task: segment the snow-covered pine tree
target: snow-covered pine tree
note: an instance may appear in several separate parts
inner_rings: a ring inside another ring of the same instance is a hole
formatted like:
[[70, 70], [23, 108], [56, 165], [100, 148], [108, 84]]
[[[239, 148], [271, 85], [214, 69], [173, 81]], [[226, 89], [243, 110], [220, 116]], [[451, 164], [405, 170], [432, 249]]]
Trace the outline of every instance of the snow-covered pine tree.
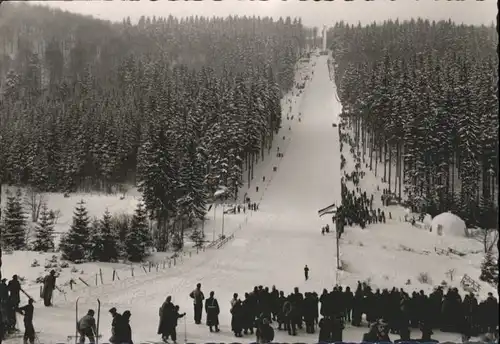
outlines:
[[43, 252], [53, 251], [55, 247], [54, 244], [54, 220], [51, 216], [51, 212], [49, 211], [46, 203], [44, 202], [42, 205], [40, 215], [36, 227], [35, 236], [35, 240], [33, 244], [33, 250]]
[[194, 142], [193, 141], [188, 144], [187, 149], [182, 160], [179, 173], [180, 189], [182, 196], [177, 202], [179, 215], [187, 217], [190, 223], [191, 224], [194, 219], [202, 220], [206, 212], [207, 194], [204, 185], [204, 166], [203, 166], [201, 150], [198, 150]]
[[108, 210], [106, 210], [101, 220], [97, 222], [91, 237], [91, 253], [92, 259], [102, 262], [109, 262], [114, 261], [119, 257], [118, 240], [118, 236], [112, 225], [112, 217]]
[[62, 258], [74, 262], [80, 262], [88, 257], [90, 247], [89, 243], [90, 231], [90, 221], [87, 210], [85, 206], [85, 203], [82, 199], [76, 206], [73, 217], [73, 222], [68, 232], [64, 234], [61, 240], [60, 247], [62, 254]]
[[131, 222], [125, 241], [125, 250], [127, 259], [132, 262], [140, 262], [147, 256], [149, 247], [151, 243], [150, 235], [148, 225], [147, 211], [146, 211], [142, 202], [138, 203], [138, 204]]
[[488, 250], [485, 255], [483, 261], [481, 265], [481, 273], [479, 279], [482, 281], [486, 282], [495, 286], [498, 286], [499, 269], [498, 264], [498, 258], [493, 254], [493, 250]]
[[169, 218], [175, 216], [178, 182], [177, 178], [178, 173], [174, 155], [172, 153], [172, 147], [171, 136], [167, 130], [167, 124], [164, 122], [153, 124], [150, 126], [147, 139], [142, 145], [140, 155], [141, 159], [138, 165], [139, 187], [143, 195], [144, 203], [146, 209], [150, 214], [154, 214], [158, 228], [158, 250], [165, 250], [168, 243], [168, 230], [167, 230]]
[[19, 193], [15, 196], [9, 196], [7, 199], [6, 208], [4, 213], [3, 236], [4, 245], [15, 250], [20, 250], [26, 248], [26, 217], [21, 203], [21, 199]]
[[199, 228], [195, 228], [192, 232], [190, 236], [190, 238], [194, 243], [194, 247], [198, 248], [202, 248], [204, 243], [204, 234]]

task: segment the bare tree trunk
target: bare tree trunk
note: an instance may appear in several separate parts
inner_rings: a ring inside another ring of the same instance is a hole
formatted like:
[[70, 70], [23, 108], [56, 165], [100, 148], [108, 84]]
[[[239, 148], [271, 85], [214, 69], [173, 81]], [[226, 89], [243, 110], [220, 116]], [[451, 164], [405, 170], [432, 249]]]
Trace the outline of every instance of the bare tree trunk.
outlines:
[[388, 177], [389, 181], [388, 182], [389, 188], [389, 192], [391, 192], [391, 188], [392, 174], [392, 147], [393, 146], [389, 145], [388, 160], [389, 167], [388, 168]]

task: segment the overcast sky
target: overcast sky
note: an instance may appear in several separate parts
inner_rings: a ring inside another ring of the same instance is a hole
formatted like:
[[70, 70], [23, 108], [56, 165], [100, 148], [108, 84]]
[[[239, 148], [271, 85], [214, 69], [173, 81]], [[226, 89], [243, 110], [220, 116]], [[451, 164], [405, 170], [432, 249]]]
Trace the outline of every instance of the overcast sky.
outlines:
[[141, 15], [158, 16], [167, 16], [171, 14], [175, 16], [203, 15], [208, 16], [246, 15], [272, 16], [277, 18], [281, 16], [301, 17], [305, 25], [314, 26], [331, 25], [337, 21], [343, 20], [355, 24], [359, 21], [363, 24], [393, 18], [406, 19], [420, 17], [432, 20], [450, 19], [458, 23], [475, 24], [489, 24], [496, 21], [497, 7], [496, 0], [486, 0], [482, 1], [468, 0], [461, 1], [453, 0], [449, 1], [445, 0], [378, 0], [370, 1], [356, 0], [349, 2], [342, 0], [327, 1], [271, 0], [267, 1], [231, 0], [213, 1], [209, 0], [199, 1], [174, 1], [162, 0], [151, 2], [146, 0], [136, 1], [75, 1], [30, 1], [30, 3], [41, 3], [68, 11], [91, 15], [104, 19], [116, 21], [128, 16], [133, 20], [137, 20]]

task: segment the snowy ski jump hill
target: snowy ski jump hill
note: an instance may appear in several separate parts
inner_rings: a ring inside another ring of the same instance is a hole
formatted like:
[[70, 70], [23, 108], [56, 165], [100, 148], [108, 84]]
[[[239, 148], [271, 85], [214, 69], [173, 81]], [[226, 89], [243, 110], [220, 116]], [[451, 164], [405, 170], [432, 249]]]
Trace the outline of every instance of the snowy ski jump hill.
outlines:
[[[178, 330], [178, 341], [201, 342], [235, 342], [231, 328], [230, 301], [234, 292], [242, 296], [256, 285], [275, 286], [286, 293], [298, 286], [301, 292], [312, 291], [321, 292], [323, 288], [331, 289], [336, 283], [355, 287], [357, 280], [370, 281], [373, 287], [402, 287], [409, 291], [422, 289], [426, 290], [446, 279], [445, 272], [452, 268], [456, 270], [453, 284], [459, 288], [459, 278], [465, 274], [477, 279], [480, 254], [468, 253], [473, 249], [480, 251], [480, 243], [444, 237], [440, 238], [399, 221], [396, 208], [392, 210], [395, 219], [386, 224], [370, 225], [367, 229], [347, 228], [340, 245], [341, 259], [345, 269], [336, 274], [336, 249], [334, 232], [321, 236], [320, 228], [330, 222], [329, 215], [319, 219], [317, 210], [333, 203], [341, 204], [340, 183], [341, 176], [338, 128], [332, 126], [333, 122], [337, 123], [341, 107], [327, 67], [327, 56], [314, 57], [299, 69], [297, 80], [301, 80], [303, 72], [312, 76], [301, 95], [297, 90], [283, 100], [283, 126], [275, 140], [271, 156], [279, 149], [284, 158], [267, 158], [256, 171], [255, 178], [247, 192], [252, 201], [260, 202], [259, 211], [226, 217], [226, 235], [235, 234], [221, 249], [212, 248], [184, 259], [182, 263], [167, 269], [153, 270], [147, 273], [138, 268], [134, 277], [129, 274], [118, 281], [82, 288], [66, 294], [66, 298], [56, 293], [55, 307], [45, 308], [37, 300], [34, 324], [43, 344], [64, 343], [75, 331], [75, 300], [80, 296], [80, 317], [89, 308], [95, 308], [97, 297], [102, 302], [100, 331], [102, 335], [101, 343], [109, 342], [111, 318], [107, 310], [115, 306], [120, 313], [128, 309], [132, 312], [131, 322], [134, 343], [161, 341], [157, 333], [158, 309], [169, 294], [186, 314], [186, 326], [180, 319]], [[205, 325], [194, 325], [192, 301], [188, 295], [199, 282], [206, 296], [213, 290], [221, 308], [220, 317], [221, 333], [210, 333]], [[5, 275], [28, 271], [30, 262], [13, 262], [17, 254], [32, 254], [24, 252], [15, 252], [10, 256], [4, 256]], [[276, 331], [275, 342], [315, 342], [318, 336], [299, 332], [296, 337], [290, 337], [283, 331]], [[344, 332], [344, 341], [359, 341], [366, 329], [348, 327]], [[458, 250], [469, 250], [465, 256], [449, 255], [438, 255], [434, 249], [454, 247]], [[435, 333], [436, 340], [459, 341], [460, 335]], [[377, 181], [367, 170], [363, 188], [375, 188]], [[427, 273], [434, 284], [420, 283], [416, 277], [421, 273]], [[344, 150], [347, 161], [347, 169], [354, 167], [348, 148]], [[310, 269], [310, 279], [304, 282], [303, 267], [307, 264]], [[254, 342], [255, 336], [246, 336], [238, 342]], [[209, 222], [207, 232], [220, 226]], [[493, 289], [482, 284], [481, 294]], [[104, 266], [93, 264], [94, 269]], [[134, 203], [132, 198], [124, 203]], [[208, 216], [213, 221], [212, 211]]]

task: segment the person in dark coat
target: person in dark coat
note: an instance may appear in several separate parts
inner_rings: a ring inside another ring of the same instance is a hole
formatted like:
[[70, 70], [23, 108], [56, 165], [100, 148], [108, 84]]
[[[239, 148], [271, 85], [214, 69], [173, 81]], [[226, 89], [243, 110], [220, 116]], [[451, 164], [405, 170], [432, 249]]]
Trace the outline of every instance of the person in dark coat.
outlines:
[[201, 324], [203, 306], [203, 302], [205, 298], [203, 293], [201, 290], [201, 285], [202, 284], [198, 283], [195, 290], [194, 290], [190, 293], [190, 297], [193, 299], [194, 307], [194, 319], [196, 324]]
[[0, 312], [1, 318], [0, 320], [3, 325], [3, 331], [6, 332], [9, 330], [8, 326], [10, 322], [10, 320], [9, 313], [10, 315], [9, 306], [9, 295], [8, 288], [6, 283], [7, 279], [5, 279], [5, 278], [1, 280], [0, 285]]
[[174, 344], [176, 343], [177, 335], [176, 329], [178, 325], [178, 320], [186, 315], [186, 313], [179, 313], [179, 310], [180, 308], [177, 304], [175, 307], [174, 305], [173, 323], [173, 327], [170, 334]]
[[491, 333], [495, 332], [499, 322], [498, 311], [498, 301], [493, 295], [490, 291], [487, 298], [485, 301], [485, 312], [487, 323], [486, 322], [487, 332]]
[[246, 335], [249, 331], [252, 335], [254, 332], [255, 308], [255, 305], [252, 299], [248, 293], [245, 293], [245, 298], [243, 302], [242, 303], [242, 311], [243, 315], [242, 322], [243, 333]]
[[264, 318], [262, 322], [257, 329], [256, 334], [257, 332], [258, 343], [263, 344], [271, 343], [273, 341], [274, 337], [274, 329], [270, 326], [270, 322], [268, 318]]
[[47, 307], [52, 306], [52, 298], [53, 292], [56, 287], [56, 278], [55, 274], [56, 274], [55, 270], [51, 270], [49, 275], [47, 275], [44, 279], [42, 294], [44, 301], [44, 305]]
[[15, 307], [17, 309], [20, 303], [20, 296], [21, 286], [18, 280], [18, 276], [17, 275], [13, 275], [12, 280], [8, 282], [7, 289], [8, 289], [11, 302]]
[[120, 317], [117, 323], [116, 328], [116, 335], [118, 339], [119, 337], [119, 342], [117, 343], [124, 344], [133, 344], [132, 337], [132, 333], [130, 323], [131, 312], [127, 310], [123, 312], [123, 313]]
[[240, 301], [239, 299], [235, 301], [231, 310], [232, 316], [231, 322], [231, 326], [232, 330], [236, 337], [242, 337], [243, 324], [244, 320], [244, 315], [241, 300]]
[[35, 330], [33, 324], [34, 307], [33, 305], [34, 299], [29, 299], [28, 304], [18, 309], [18, 312], [24, 316], [24, 323], [25, 331], [23, 337], [23, 344], [28, 344], [26, 343], [34, 344], [36, 333], [35, 335]]
[[1, 314], [1, 308], [0, 311], [0, 344], [2, 344], [3, 339], [5, 335], [5, 329], [3, 321]]
[[352, 316], [352, 325], [358, 327], [361, 325], [362, 316], [363, 312], [363, 298], [361, 286], [362, 285], [358, 284], [358, 288], [355, 293], [353, 301]]
[[218, 316], [220, 312], [220, 310], [217, 299], [214, 298], [214, 291], [210, 291], [210, 296], [205, 302], [206, 319], [207, 325], [209, 328], [210, 332], [213, 332], [213, 327], [215, 327], [215, 332], [219, 332], [219, 321]]
[[304, 273], [305, 279], [307, 282], [309, 275], [309, 269], [307, 265], [304, 267]]
[[331, 338], [332, 342], [342, 342], [343, 340], [343, 331], [345, 327], [344, 324], [343, 320], [342, 315], [339, 314], [333, 317], [333, 319], [331, 333]]
[[345, 313], [345, 319], [346, 321], [351, 322], [351, 314], [353, 306], [353, 302], [354, 296], [349, 286], [347, 286], [343, 294], [344, 305]]
[[283, 291], [280, 291], [279, 293], [279, 297], [277, 302], [278, 306], [277, 323], [278, 321], [278, 330], [281, 330], [285, 323], [285, 318], [283, 310], [283, 307], [286, 300], [286, 298]]
[[174, 329], [175, 331], [175, 323], [174, 319], [175, 315], [175, 307], [171, 301], [171, 296], [168, 296], [165, 301], [162, 305], [159, 310], [159, 315], [160, 319], [158, 329], [158, 334], [161, 335], [163, 340], [166, 341], [171, 334]]
[[111, 330], [111, 334], [112, 334], [109, 340], [111, 344], [120, 344], [121, 342], [121, 338], [117, 337], [116, 330], [116, 328], [119, 323], [121, 319], [121, 315], [116, 311], [118, 310], [114, 307], [109, 310], [109, 312], [112, 316]]
[[312, 334], [315, 330], [314, 326], [315, 324], [315, 319], [317, 312], [317, 307], [318, 309], [317, 303], [312, 293], [306, 292], [305, 295], [304, 303], [303, 312], [304, 321], [306, 326], [306, 333]]
[[323, 316], [325, 317], [321, 318], [318, 325], [319, 329], [319, 335], [318, 342], [321, 343], [328, 343], [332, 342], [332, 326], [333, 324], [331, 318], [328, 316]]
[[287, 299], [284, 303], [283, 307], [283, 311], [285, 323], [285, 330], [287, 330], [289, 335], [291, 335], [295, 336], [296, 334], [296, 323], [294, 320], [296, 311], [296, 307], [293, 301], [293, 296], [290, 294], [287, 298]]

